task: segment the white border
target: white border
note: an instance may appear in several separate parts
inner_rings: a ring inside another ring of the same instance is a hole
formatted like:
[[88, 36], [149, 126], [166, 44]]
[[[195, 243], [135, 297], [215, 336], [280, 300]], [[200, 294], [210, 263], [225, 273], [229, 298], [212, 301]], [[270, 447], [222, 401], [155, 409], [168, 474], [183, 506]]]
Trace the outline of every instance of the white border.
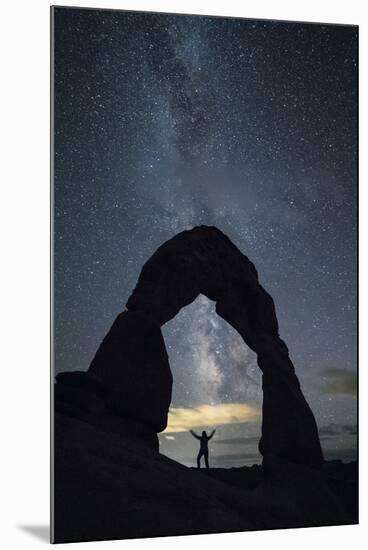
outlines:
[[[1, 125], [2, 142], [1, 183], [1, 292], [2, 380], [0, 405], [1, 431], [1, 543], [4, 548], [30, 548], [41, 545], [41, 540], [16, 526], [47, 525], [49, 517], [49, 171], [49, 2], [45, 0], [20, 0], [4, 3], [1, 8]], [[360, 24], [360, 144], [361, 158], [368, 149], [366, 122], [368, 118], [367, 108], [368, 34], [363, 1], [322, 0], [314, 1], [257, 0], [257, 2], [205, 0], [98, 1], [70, 2], [66, 0], [62, 5], [115, 8], [183, 13], [208, 14], [286, 20]], [[347, 545], [354, 549], [361, 548], [367, 535], [368, 516], [365, 495], [368, 482], [364, 466], [368, 465], [366, 433], [367, 397], [366, 355], [363, 336], [361, 336], [360, 383], [360, 456], [363, 467], [361, 471], [361, 525], [357, 526], [249, 533], [98, 543], [85, 543], [90, 548], [108, 544], [128, 548], [177, 548], [189, 544], [194, 548], [217, 544], [230, 544], [235, 549], [247, 546], [299, 549], [323, 546], [346, 550]], [[366, 325], [367, 297], [364, 282], [367, 278], [367, 264], [363, 248], [367, 234], [367, 220], [360, 214], [360, 260], [361, 282], [360, 329], [362, 335]], [[367, 161], [360, 158], [360, 210], [367, 206]]]

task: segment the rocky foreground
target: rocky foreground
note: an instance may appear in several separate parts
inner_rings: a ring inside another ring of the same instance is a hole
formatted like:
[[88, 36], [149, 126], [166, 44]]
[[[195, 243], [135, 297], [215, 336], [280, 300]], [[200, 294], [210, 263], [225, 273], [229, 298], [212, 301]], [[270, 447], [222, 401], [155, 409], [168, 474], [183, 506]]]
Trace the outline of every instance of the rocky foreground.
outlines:
[[[357, 469], [355, 464], [324, 463], [317, 427], [313, 413], [305, 399], [285, 342], [280, 337], [273, 299], [260, 284], [255, 265], [216, 227], [200, 226], [180, 233], [162, 245], [145, 264], [124, 311], [118, 315], [99, 347], [87, 371], [64, 372], [57, 375], [54, 393], [54, 485], [53, 542], [133, 538], [357, 523]], [[216, 302], [216, 312], [234, 328], [257, 355], [258, 364], [262, 372], [263, 405], [262, 410], [262, 434], [259, 447], [263, 460], [262, 466], [224, 470], [196, 471], [159, 454], [157, 434], [166, 429], [173, 380], [161, 327], [200, 294]]]
[[117, 431], [101, 429], [82, 419], [57, 413], [55, 419], [55, 517], [54, 542], [65, 542], [225, 532], [300, 527], [357, 523], [357, 463], [326, 462], [322, 469], [313, 469], [274, 459], [260, 466], [226, 469], [198, 470], [181, 465], [136, 440], [126, 437]]

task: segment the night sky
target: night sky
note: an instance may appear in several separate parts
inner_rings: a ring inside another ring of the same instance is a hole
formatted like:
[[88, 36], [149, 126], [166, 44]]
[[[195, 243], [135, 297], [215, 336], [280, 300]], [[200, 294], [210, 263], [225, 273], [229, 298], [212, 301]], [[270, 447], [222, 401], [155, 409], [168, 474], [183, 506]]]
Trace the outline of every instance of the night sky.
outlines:
[[[306, 397], [315, 413], [326, 458], [352, 459], [356, 455], [357, 203], [357, 27], [238, 19], [78, 9], [56, 8], [54, 12], [54, 130], [54, 297], [55, 371], [87, 370], [97, 348], [118, 313], [123, 310], [144, 263], [161, 244], [178, 232], [200, 224], [216, 225], [256, 264], [260, 281], [275, 301], [281, 336], [287, 344]], [[181, 429], [169, 423], [168, 432], [160, 436], [161, 452], [193, 466], [198, 444], [184, 429], [218, 428], [210, 445], [213, 465], [230, 467], [260, 461], [257, 446], [260, 430], [262, 395], [260, 374], [254, 354], [231, 327], [215, 314], [214, 303], [201, 296], [162, 328], [174, 378], [172, 407], [186, 420]]]

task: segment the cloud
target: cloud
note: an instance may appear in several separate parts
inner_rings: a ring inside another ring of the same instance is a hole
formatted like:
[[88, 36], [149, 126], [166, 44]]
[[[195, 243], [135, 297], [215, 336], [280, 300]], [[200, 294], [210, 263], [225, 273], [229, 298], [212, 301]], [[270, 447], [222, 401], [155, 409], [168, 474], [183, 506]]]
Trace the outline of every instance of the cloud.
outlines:
[[194, 408], [179, 408], [171, 407], [169, 411], [167, 428], [164, 433], [186, 432], [193, 428], [197, 428], [209, 426], [218, 426], [228, 424], [235, 424], [247, 422], [253, 422], [259, 419], [261, 415], [261, 411], [257, 408], [251, 405], [238, 403], [227, 403], [229, 404], [207, 405], [201, 405]]
[[331, 424], [321, 427], [319, 430], [319, 435], [323, 437], [331, 437], [344, 434], [347, 435], [357, 435], [357, 424], [351, 425], [345, 425]]
[[356, 372], [344, 369], [325, 369], [321, 371], [321, 376], [323, 380], [321, 390], [321, 394], [344, 395], [357, 396], [357, 376]]

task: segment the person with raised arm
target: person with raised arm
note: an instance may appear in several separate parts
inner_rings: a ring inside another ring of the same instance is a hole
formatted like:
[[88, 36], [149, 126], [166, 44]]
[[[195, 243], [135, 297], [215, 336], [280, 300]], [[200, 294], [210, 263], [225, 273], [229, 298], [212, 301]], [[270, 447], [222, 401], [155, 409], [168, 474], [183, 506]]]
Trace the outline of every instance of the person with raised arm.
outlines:
[[208, 436], [206, 432], [207, 431], [202, 431], [202, 435], [200, 436], [196, 434], [193, 430], [190, 430], [190, 432], [193, 436], [194, 437], [200, 441], [200, 449], [197, 458], [197, 468], [200, 469], [200, 461], [202, 457], [203, 456], [204, 456], [205, 464], [206, 468], [209, 468], [209, 462], [208, 458], [209, 454], [208, 446], [208, 442], [213, 436], [216, 430], [214, 429], [210, 435]]

